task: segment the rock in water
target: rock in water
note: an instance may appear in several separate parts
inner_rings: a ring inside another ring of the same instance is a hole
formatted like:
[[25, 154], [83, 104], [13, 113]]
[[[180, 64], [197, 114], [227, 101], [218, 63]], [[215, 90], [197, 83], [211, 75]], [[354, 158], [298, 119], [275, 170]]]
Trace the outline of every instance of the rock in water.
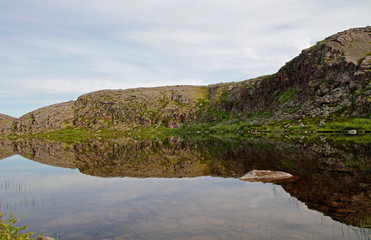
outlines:
[[348, 133], [349, 134], [353, 135], [357, 134], [357, 130], [349, 130]]
[[55, 239], [50, 237], [46, 237], [42, 236], [44, 237], [39, 237], [38, 240], [55, 240]]
[[287, 180], [293, 180], [298, 178], [288, 173], [280, 171], [260, 170], [252, 170], [239, 179], [241, 180], [250, 181], [273, 182], [277, 182]]

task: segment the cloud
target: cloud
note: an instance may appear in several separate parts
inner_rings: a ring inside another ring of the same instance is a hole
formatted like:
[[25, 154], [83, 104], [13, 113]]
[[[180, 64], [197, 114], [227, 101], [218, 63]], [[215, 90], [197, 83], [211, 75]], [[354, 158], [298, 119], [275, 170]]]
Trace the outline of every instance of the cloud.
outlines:
[[105, 88], [130, 88], [142, 86], [153, 86], [183, 84], [209, 84], [219, 82], [237, 81], [275, 72], [286, 62], [299, 54], [301, 50], [334, 33], [353, 27], [368, 25], [371, 6], [369, 1], [355, 0], [351, 2], [344, 0], [315, 1], [292, 0], [269, 0], [265, 1], [249, 0], [217, 0], [213, 1], [201, 0], [195, 3], [184, 0], [160, 0], [156, 1], [144, 0], [131, 1], [125, 0], [82, 0], [78, 1], [14, 0], [2, 3], [0, 11], [0, 83], [1, 87], [0, 96], [15, 100], [13, 97], [30, 95], [37, 96], [48, 93], [63, 94], [77, 94]]
[[[201, 79], [187, 78], [178, 79], [173, 81], [169, 80], [163, 80], [152, 78], [152, 82], [147, 80], [137, 81], [126, 81], [98, 79], [86, 78], [88, 79], [78, 78], [73, 79], [67, 78], [68, 79], [60, 78], [40, 78], [36, 79], [17, 80], [15, 84], [8, 86], [6, 90], [0, 90], [0, 98], [5, 98], [14, 97], [25, 98], [33, 96], [38, 93], [45, 94], [83, 94], [89, 92], [105, 89], [123, 89], [143, 87], [168, 86], [171, 85], [206, 85]], [[17, 91], [11, 92], [11, 88], [15, 89]], [[36, 81], [38, 85], [34, 85]]]

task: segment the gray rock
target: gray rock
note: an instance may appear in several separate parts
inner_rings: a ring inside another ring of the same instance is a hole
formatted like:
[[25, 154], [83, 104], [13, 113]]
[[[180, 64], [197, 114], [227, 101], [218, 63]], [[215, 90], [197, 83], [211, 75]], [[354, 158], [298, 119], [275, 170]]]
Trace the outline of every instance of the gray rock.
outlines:
[[279, 171], [263, 170], [252, 170], [239, 179], [241, 180], [248, 181], [253, 181], [270, 182], [274, 182], [291, 179], [297, 178], [296, 177], [288, 173]]
[[323, 116], [326, 116], [330, 114], [331, 113], [327, 110], [323, 110], [322, 113]]
[[326, 124], [324, 120], [321, 120], [319, 124], [320, 127], [324, 126]]
[[341, 103], [342, 106], [347, 106], [351, 103], [350, 102], [348, 99], [344, 99]]
[[55, 239], [50, 237], [46, 237], [42, 236], [44, 237], [38, 237], [38, 240], [55, 240]]

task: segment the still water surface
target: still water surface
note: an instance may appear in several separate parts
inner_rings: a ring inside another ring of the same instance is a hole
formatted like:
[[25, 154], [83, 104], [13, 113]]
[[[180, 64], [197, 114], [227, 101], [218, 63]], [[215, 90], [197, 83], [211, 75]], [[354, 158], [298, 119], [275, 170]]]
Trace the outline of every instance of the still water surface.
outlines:
[[[342, 239], [371, 239], [371, 232], [367, 220], [370, 215], [370, 197], [369, 144], [344, 145], [349, 153], [343, 160], [341, 148], [335, 144], [309, 145], [258, 140], [231, 141], [227, 140], [210, 140], [168, 139], [160, 141], [131, 141], [127, 139], [110, 142], [67, 143], [17, 140], [2, 143], [2, 153], [4, 157], [0, 162], [0, 200], [4, 212], [14, 212], [16, 216], [26, 215], [21, 221], [21, 225], [31, 225], [30, 230], [36, 232], [44, 231], [47, 235], [64, 239]], [[296, 183], [279, 184], [240, 181], [238, 175], [262, 164], [273, 170], [289, 170], [302, 178]], [[296, 157], [279, 161], [275, 158], [292, 156]], [[330, 185], [338, 181], [337, 187]], [[101, 169], [92, 169], [94, 165]], [[324, 159], [317, 159], [320, 154]], [[268, 164], [273, 159], [275, 163]], [[357, 151], [351, 152], [354, 147]]]

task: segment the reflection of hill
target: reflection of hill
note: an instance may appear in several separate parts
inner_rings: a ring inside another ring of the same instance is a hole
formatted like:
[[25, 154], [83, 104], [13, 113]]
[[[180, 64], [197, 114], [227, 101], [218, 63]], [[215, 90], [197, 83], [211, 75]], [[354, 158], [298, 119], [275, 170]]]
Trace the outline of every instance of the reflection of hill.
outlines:
[[17, 139], [12, 142], [12, 146], [14, 153], [19, 154], [26, 158], [42, 163], [54, 166], [69, 168], [76, 168], [74, 163], [75, 155], [72, 146], [66, 143], [62, 142], [45, 140], [27, 139]]
[[310, 208], [321, 212], [333, 218], [333, 219], [347, 224], [359, 226], [370, 226], [369, 216], [371, 215], [371, 170], [370, 147], [366, 144], [341, 144], [333, 146], [325, 143], [321, 145], [315, 145], [303, 147], [302, 151], [298, 151], [298, 164], [292, 173], [300, 175], [300, 181], [294, 183], [282, 184], [283, 188], [293, 196], [303, 202]]
[[150, 140], [140, 141], [129, 138], [114, 139], [106, 141], [94, 140], [87, 142], [69, 144], [61, 142], [33, 140], [20, 140], [2, 142], [4, 149], [13, 149], [17, 153], [36, 161], [52, 165], [73, 168], [77, 168], [83, 173], [95, 176], [110, 177], [191, 177], [207, 175], [227, 177], [239, 177], [253, 169], [268, 169], [285, 171], [300, 177], [300, 180], [294, 183], [282, 183], [283, 188], [293, 196], [306, 203], [309, 208], [320, 211], [338, 221], [353, 225], [361, 226], [370, 223], [366, 220], [371, 214], [371, 169], [370, 148], [368, 144], [357, 144], [329, 142], [322, 142], [315, 144], [292, 143], [260, 139], [235, 140], [225, 139], [186, 139], [171, 137], [163, 140]]
[[74, 147], [77, 159], [76, 164], [80, 171], [87, 174], [106, 177], [118, 176], [141, 177], [193, 177], [211, 174], [209, 167], [203, 161], [201, 154], [193, 149], [192, 146], [187, 146], [180, 140], [176, 138], [170, 138], [163, 141], [152, 141], [148, 140], [140, 142], [129, 139], [121, 139], [110, 142], [105, 142], [93, 141], [89, 143], [76, 144]]
[[0, 160], [4, 159], [13, 155], [14, 155], [14, 150], [13, 152], [11, 141], [7, 139], [1, 139], [0, 142]]

